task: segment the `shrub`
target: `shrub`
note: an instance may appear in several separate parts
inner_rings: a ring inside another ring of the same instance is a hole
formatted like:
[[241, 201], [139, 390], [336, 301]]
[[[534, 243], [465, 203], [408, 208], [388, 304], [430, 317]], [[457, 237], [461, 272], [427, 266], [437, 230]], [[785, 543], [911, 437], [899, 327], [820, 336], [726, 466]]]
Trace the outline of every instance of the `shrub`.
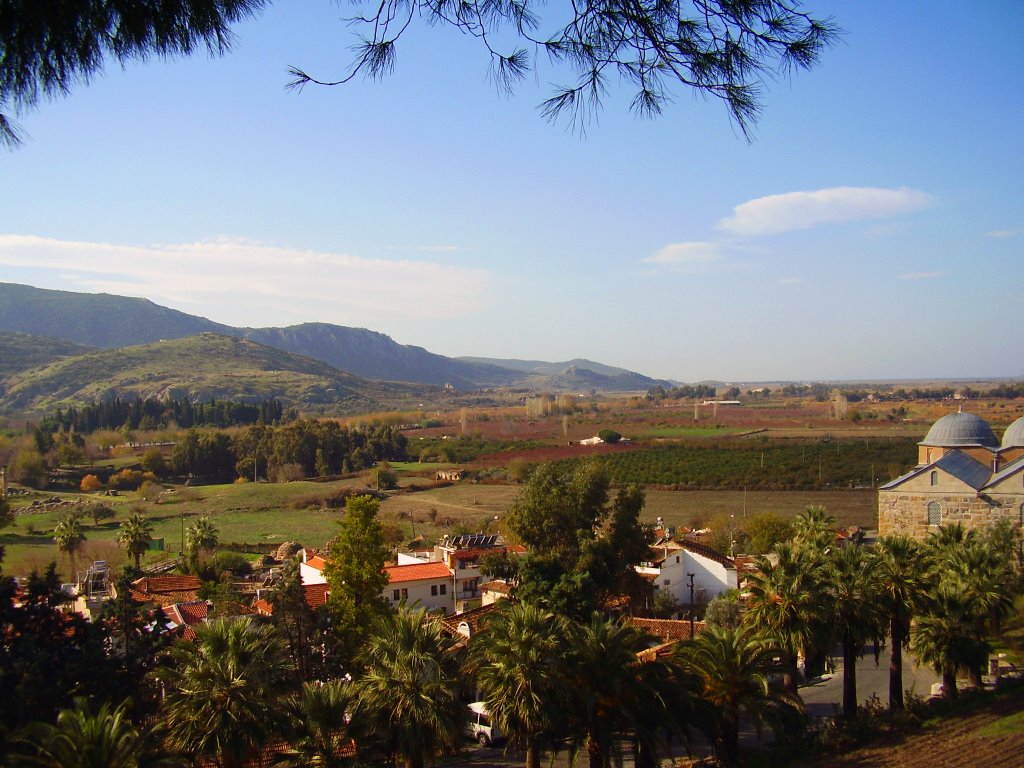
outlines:
[[164, 489], [163, 485], [145, 479], [139, 488], [139, 493], [140, 497], [149, 502], [157, 502]]
[[368, 483], [369, 487], [381, 490], [390, 490], [398, 487], [398, 477], [396, 473], [390, 469], [386, 462], [381, 465], [373, 469], [370, 473]]
[[600, 437], [602, 441], [609, 444], [613, 444], [619, 442], [623, 438], [621, 434], [614, 430], [608, 429], [603, 429], [598, 432], [598, 437]]
[[40, 453], [33, 449], [22, 449], [18, 453], [11, 467], [12, 477], [15, 482], [37, 489], [44, 487], [47, 479], [47, 467]]
[[167, 469], [167, 465], [162, 452], [157, 448], [150, 448], [144, 454], [141, 460], [141, 464], [144, 470], [148, 471], [158, 476], [165, 474]]
[[213, 559], [213, 566], [217, 572], [222, 573], [227, 572], [239, 577], [243, 577], [252, 573], [252, 565], [248, 559], [240, 553], [229, 551], [221, 551], [216, 553]]
[[124, 469], [110, 477], [108, 481], [108, 487], [118, 490], [136, 490], [146, 481], [156, 483], [158, 478], [150, 472], [144, 472], [140, 470]]
[[80, 485], [80, 490], [84, 493], [93, 493], [102, 489], [103, 484], [96, 475], [88, 474], [82, 478]]
[[296, 481], [307, 479], [305, 472], [300, 464], [292, 463], [279, 466], [275, 469], [274, 476], [276, 482], [280, 483]]

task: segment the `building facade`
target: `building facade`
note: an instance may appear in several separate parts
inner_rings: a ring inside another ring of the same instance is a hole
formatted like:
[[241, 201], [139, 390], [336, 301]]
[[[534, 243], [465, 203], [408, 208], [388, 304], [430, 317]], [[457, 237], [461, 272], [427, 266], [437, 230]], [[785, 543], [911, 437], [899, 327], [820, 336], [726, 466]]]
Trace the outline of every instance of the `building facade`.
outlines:
[[908, 473], [880, 487], [878, 494], [879, 535], [903, 534], [922, 539], [940, 526], [959, 522], [968, 530], [984, 529], [1001, 519], [1017, 526], [1024, 526], [1024, 416], [1008, 427], [1001, 440], [997, 439], [989, 424], [975, 414], [959, 411], [942, 417], [933, 425], [919, 446], [918, 465]]

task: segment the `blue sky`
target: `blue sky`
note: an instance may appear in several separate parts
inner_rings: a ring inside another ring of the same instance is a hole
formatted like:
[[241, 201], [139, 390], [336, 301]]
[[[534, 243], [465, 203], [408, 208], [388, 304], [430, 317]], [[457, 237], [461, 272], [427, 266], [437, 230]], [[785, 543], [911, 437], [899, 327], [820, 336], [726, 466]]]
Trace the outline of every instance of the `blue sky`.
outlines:
[[266, 326], [318, 321], [371, 328], [442, 354], [562, 360], [578, 356], [678, 380], [888, 379], [1024, 375], [1024, 343], [1017, 328], [1024, 288], [1024, 3], [1012, 0], [977, 3], [806, 2], [811, 12], [833, 16], [845, 34], [817, 68], [770, 83], [752, 143], [745, 142], [721, 104], [682, 92], [656, 121], [630, 115], [628, 89], [614, 89], [584, 137], [542, 120], [536, 107], [566, 75], [544, 64], [507, 98], [487, 80], [487, 55], [473, 42], [441, 28], [418, 28], [399, 46], [396, 73], [382, 81], [286, 92], [288, 64], [328, 79], [344, 71], [354, 37], [341, 18], [347, 8], [325, 0], [290, 0], [237, 27], [235, 49], [222, 59], [200, 56], [109, 67], [92, 83], [17, 117], [29, 140], [14, 152], [0, 151], [0, 280], [58, 289], [139, 296], [231, 325]]

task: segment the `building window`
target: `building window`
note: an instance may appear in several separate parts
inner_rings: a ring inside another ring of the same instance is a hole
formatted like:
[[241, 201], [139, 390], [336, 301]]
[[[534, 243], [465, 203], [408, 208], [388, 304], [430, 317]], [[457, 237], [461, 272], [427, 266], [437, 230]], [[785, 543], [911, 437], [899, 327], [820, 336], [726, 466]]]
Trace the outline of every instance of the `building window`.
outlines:
[[675, 558], [675, 562], [677, 565], [680, 561], [680, 557], [677, 555]]
[[402, 600], [407, 600], [408, 598], [408, 590], [407, 588], [403, 588], [402, 590], [401, 588], [401, 596]]
[[930, 525], [937, 526], [941, 524], [941, 510], [939, 502], [930, 502], [927, 507], [928, 513], [928, 524]]
[[441, 584], [440, 587], [440, 594], [442, 595], [446, 595], [446, 584]]
[[937, 486], [939, 482], [939, 475], [937, 471], [932, 471], [930, 474], [930, 486]]
[[437, 596], [438, 594], [438, 585], [431, 585], [431, 595], [433, 596]]
[[393, 600], [397, 602], [400, 598], [400, 591], [399, 589], [395, 589], [394, 591], [393, 589]]
[[663, 585], [668, 586], [669, 586], [671, 582], [670, 579], [664, 579], [663, 581]]

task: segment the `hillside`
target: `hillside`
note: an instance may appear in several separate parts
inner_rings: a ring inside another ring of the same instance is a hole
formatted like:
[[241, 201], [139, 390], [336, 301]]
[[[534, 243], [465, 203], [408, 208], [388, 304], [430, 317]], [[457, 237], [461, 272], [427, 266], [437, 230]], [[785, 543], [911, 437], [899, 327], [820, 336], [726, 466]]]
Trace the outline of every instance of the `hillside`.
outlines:
[[83, 354], [92, 350], [88, 347], [55, 338], [0, 331], [0, 379], [17, 372], [44, 365], [60, 358]]
[[304, 410], [320, 410], [329, 406], [332, 412], [355, 412], [406, 406], [435, 394], [423, 386], [373, 382], [335, 369], [323, 363], [242, 339], [207, 332], [193, 337], [101, 351], [65, 358], [8, 377], [0, 394], [0, 409], [7, 411], [47, 410], [100, 400], [111, 396], [170, 397], [203, 400], [227, 398], [252, 402], [273, 397]]
[[100, 348], [113, 348], [184, 337], [204, 332], [231, 333], [230, 327], [158, 305], [148, 300], [105, 294], [90, 294], [40, 289], [30, 286], [0, 282], [0, 330], [42, 336], [48, 336]]
[[322, 323], [308, 323], [282, 328], [241, 329], [240, 333], [247, 339], [323, 361], [339, 369], [371, 379], [426, 383], [440, 386], [451, 384], [460, 389], [475, 389], [483, 383], [495, 385], [513, 385], [520, 379], [515, 372], [495, 366], [476, 364], [435, 354], [417, 346], [399, 344], [385, 334], [360, 328], [352, 328]]
[[581, 359], [561, 363], [473, 358], [452, 358], [432, 353], [422, 347], [400, 344], [381, 332], [322, 323], [308, 323], [282, 328], [235, 328], [158, 305], [148, 300], [104, 294], [88, 294], [40, 289], [24, 285], [0, 283], [0, 331], [47, 336], [105, 349], [148, 344], [206, 333], [239, 337], [318, 361], [365, 378], [442, 386], [448, 383], [461, 390], [495, 387], [527, 388], [542, 391], [606, 392], [644, 390], [660, 382], [637, 373]]

